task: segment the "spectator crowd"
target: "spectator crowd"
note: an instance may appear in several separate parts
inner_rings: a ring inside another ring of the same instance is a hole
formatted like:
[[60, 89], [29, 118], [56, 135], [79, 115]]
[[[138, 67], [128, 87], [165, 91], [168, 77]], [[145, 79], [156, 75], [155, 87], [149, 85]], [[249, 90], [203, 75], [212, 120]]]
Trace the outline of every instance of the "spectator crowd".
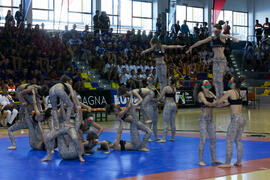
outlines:
[[253, 42], [248, 42], [245, 49], [244, 60], [244, 67], [246, 71], [263, 72], [270, 72], [270, 40], [269, 36], [270, 32], [270, 24], [268, 18], [265, 18], [265, 22], [263, 25], [259, 23], [259, 20], [256, 20], [256, 23], [254, 27], [254, 30], [257, 43], [256, 46]]
[[[85, 30], [81, 32], [76, 31], [77, 26], [74, 24], [72, 29], [68, 31], [68, 25], [64, 31], [60, 31], [46, 32], [44, 24], [32, 26], [32, 24], [28, 24], [25, 28], [23, 14], [21, 9], [15, 14], [16, 23], [10, 11], [7, 13], [5, 26], [0, 29], [0, 91], [4, 90], [9, 91], [15, 90], [18, 85], [25, 83], [37, 84], [40, 85], [53, 83], [53, 81], [58, 80], [61, 75], [65, 74], [73, 79], [74, 89], [78, 91], [84, 89], [81, 76], [82, 70], [78, 69], [74, 60], [84, 62], [101, 74], [103, 78], [116, 84], [124, 84], [132, 88], [145, 87], [147, 77], [151, 77], [156, 78], [155, 61], [154, 54], [141, 55], [142, 50], [150, 47], [149, 42], [155, 35], [163, 44], [187, 45], [185, 49], [171, 49], [166, 51], [164, 58], [167, 64], [168, 71], [168, 76], [172, 76], [184, 80], [195, 79], [200, 79], [200, 74], [212, 74], [212, 64], [211, 59], [213, 54], [209, 45], [205, 45], [199, 48], [194, 49], [192, 54], [185, 54], [186, 49], [196, 42], [209, 36], [209, 32], [206, 23], [194, 26], [193, 35], [190, 31], [186, 21], [180, 26], [179, 21], [173, 25], [171, 32], [167, 32], [163, 30], [161, 19], [157, 20], [157, 30], [155, 33], [132, 29], [123, 34], [114, 34], [112, 28], [110, 28], [110, 20], [104, 11], [100, 14], [98, 10], [93, 18], [94, 25], [92, 33], [86, 24]], [[228, 74], [232, 73], [233, 69], [229, 63], [227, 70]], [[14, 100], [10, 100], [11, 105]]]

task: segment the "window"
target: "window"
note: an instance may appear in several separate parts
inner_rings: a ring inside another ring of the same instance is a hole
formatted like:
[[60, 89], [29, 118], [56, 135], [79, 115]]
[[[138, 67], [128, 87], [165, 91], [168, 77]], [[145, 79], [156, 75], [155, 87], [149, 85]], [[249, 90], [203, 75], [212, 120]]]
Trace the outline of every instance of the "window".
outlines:
[[152, 3], [144, 2], [133, 1], [133, 16], [138, 17], [151, 18], [152, 16]]
[[132, 1], [130, 0], [120, 0], [121, 4], [120, 2], [120, 22], [122, 27], [131, 27], [132, 23]]
[[91, 13], [91, 0], [74, 0], [72, 1], [68, 1], [70, 2], [69, 7], [69, 12], [73, 12], [86, 13]]
[[148, 2], [133, 1], [133, 10], [132, 12], [133, 28], [138, 29], [142, 29], [148, 31], [152, 30], [152, 3]]
[[0, 6], [4, 7], [2, 6], [13, 7], [11, 8], [15, 7], [19, 7], [19, 5], [21, 2], [21, 0], [11, 0], [13, 1], [9, 0], [0, 0]]
[[43, 1], [36, 0], [32, 0], [32, 8], [35, 9], [42, 9], [46, 10], [49, 9], [53, 10], [53, 0], [41, 0]]
[[32, 0], [33, 14], [33, 24], [39, 24], [44, 23], [46, 29], [59, 29], [63, 30], [66, 24], [67, 25], [68, 25], [70, 29], [73, 25], [73, 24], [77, 24], [77, 29], [82, 30], [84, 29], [84, 25], [90, 25], [92, 17], [91, 13], [92, 5], [92, 1], [90, 0], [77, 0], [79, 1], [72, 0], [68, 1], [52, 0]]
[[101, 0], [101, 11], [105, 11], [109, 17], [110, 19], [111, 26], [112, 28], [116, 28], [118, 24], [118, 0]]
[[248, 33], [247, 15], [247, 13], [239, 12], [238, 12], [233, 12], [233, 34], [239, 38], [241, 40], [246, 40]]
[[197, 8], [191, 7], [187, 7], [187, 21], [199, 22], [203, 22], [203, 8]]
[[0, 0], [0, 19], [1, 17], [0, 22], [1, 26], [3, 26], [5, 22], [5, 16], [7, 15], [7, 11], [10, 10], [11, 10], [13, 16], [15, 16], [15, 14], [18, 9], [19, 5], [21, 1], [22, 0], [12, 0], [14, 1], [6, 0]]
[[176, 21], [179, 21], [181, 27], [181, 24], [182, 26], [184, 20], [187, 20], [187, 24], [189, 28], [191, 33], [193, 32], [193, 29], [197, 22], [198, 23], [202, 23], [203, 21], [203, 8], [191, 7], [179, 5], [176, 8]]
[[91, 25], [92, 16], [91, 13], [91, 0], [82, 0], [78, 1], [72, 0], [74, 1], [69, 1], [70, 3], [68, 7], [68, 19], [69, 29], [71, 29], [74, 23], [75, 25], [76, 23], [78, 31], [79, 30], [84, 30], [84, 26], [87, 25]]
[[[237, 12], [225, 10], [222, 10], [218, 18], [217, 23], [219, 20], [228, 21], [229, 21], [229, 25], [231, 26], [231, 34], [241, 40], [246, 40], [248, 34], [248, 30], [247, 17], [248, 14], [244, 12]], [[212, 16], [213, 14], [213, 9], [212, 11]]]
[[233, 12], [231, 11], [226, 11], [225, 9], [224, 14], [224, 21], [226, 21], [224, 22], [229, 21], [229, 25], [230, 25], [234, 24], [232, 22]]
[[182, 22], [183, 23], [184, 20], [186, 20], [186, 6], [177, 6], [176, 9], [176, 21], [179, 21], [181, 25]]

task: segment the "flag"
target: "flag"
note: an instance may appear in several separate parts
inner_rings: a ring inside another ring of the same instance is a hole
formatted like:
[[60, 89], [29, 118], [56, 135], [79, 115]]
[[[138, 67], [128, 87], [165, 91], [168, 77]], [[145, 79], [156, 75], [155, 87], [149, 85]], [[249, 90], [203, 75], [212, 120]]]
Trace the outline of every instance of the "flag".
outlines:
[[227, 0], [214, 0], [214, 2], [213, 6], [214, 6], [213, 8], [214, 12], [213, 16], [214, 20], [213, 18], [213, 24], [215, 25], [217, 22], [218, 17], [220, 13], [220, 12], [222, 9], [226, 1]]
[[24, 3], [24, 18], [26, 18], [29, 10], [30, 5], [32, 0], [25, 0]]

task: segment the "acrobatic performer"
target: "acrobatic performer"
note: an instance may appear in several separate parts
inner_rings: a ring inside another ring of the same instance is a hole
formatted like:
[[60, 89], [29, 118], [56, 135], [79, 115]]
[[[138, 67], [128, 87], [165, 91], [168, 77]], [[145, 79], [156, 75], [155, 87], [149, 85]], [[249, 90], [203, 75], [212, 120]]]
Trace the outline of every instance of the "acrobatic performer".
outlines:
[[171, 137], [170, 141], [175, 141], [175, 130], [176, 132], [175, 124], [176, 106], [175, 98], [176, 90], [175, 85], [176, 87], [176, 80], [174, 79], [170, 79], [170, 81], [169, 85], [165, 87], [162, 91], [160, 98], [160, 100], [166, 99], [165, 100], [165, 104], [163, 112], [163, 127], [164, 125], [163, 135], [162, 139], [156, 142], [163, 143], [165, 143], [167, 139], [168, 127], [168, 123], [170, 123], [171, 127]]
[[[45, 86], [30, 85], [26, 84], [27, 85], [22, 85], [18, 87], [16, 91], [18, 99], [19, 99], [20, 103], [19, 117], [19, 121], [15, 123], [15, 124], [8, 128], [8, 134], [12, 144], [13, 145], [7, 148], [11, 150], [12, 150], [16, 149], [16, 145], [15, 138], [13, 132], [16, 131], [20, 129], [28, 129], [29, 131], [29, 143], [32, 148], [38, 150], [44, 150], [44, 137], [43, 132], [40, 121], [44, 119], [44, 115], [40, 112], [46, 111], [46, 107], [45, 98], [48, 94], [48, 88]], [[41, 104], [44, 103], [45, 108], [43, 111], [41, 108]], [[36, 116], [32, 116], [32, 111], [34, 111]]]
[[174, 49], [178, 48], [182, 49], [186, 46], [176, 45], [163, 45], [157, 37], [153, 37], [150, 41], [151, 48], [145, 50], [141, 53], [142, 55], [149, 52], [154, 52], [155, 56], [156, 64], [156, 68], [157, 78], [160, 84], [160, 91], [164, 90], [163, 89], [167, 84], [167, 68], [166, 63], [164, 60], [165, 50], [168, 49]]
[[200, 117], [199, 120], [200, 140], [199, 149], [199, 165], [202, 166], [206, 166], [205, 161], [204, 163], [203, 158], [204, 148], [207, 136], [207, 133], [210, 139], [210, 149], [212, 161], [212, 163], [217, 164], [221, 164], [221, 162], [216, 159], [216, 130], [215, 125], [213, 121], [213, 108], [214, 104], [212, 103], [216, 100], [216, 96], [209, 90], [212, 88], [211, 84], [208, 80], [204, 80], [203, 83], [198, 84], [195, 88], [194, 99], [201, 104], [201, 108], [202, 112]]
[[243, 151], [243, 147], [241, 139], [242, 139], [242, 133], [243, 133], [246, 122], [246, 120], [242, 113], [242, 94], [240, 88], [241, 84], [241, 80], [236, 76], [232, 77], [227, 86], [231, 88], [223, 97], [222, 97], [217, 101], [214, 103], [217, 105], [223, 104], [223, 102], [227, 99], [230, 106], [231, 116], [231, 121], [228, 127], [226, 141], [226, 160], [225, 164], [218, 166], [224, 168], [231, 167], [231, 162], [233, 150], [233, 143], [235, 140], [237, 152], [237, 162], [233, 165], [237, 166], [241, 166], [242, 155]]
[[207, 38], [203, 40], [199, 41], [190, 47], [188, 51], [185, 52], [188, 53], [192, 53], [192, 49], [193, 49], [206, 43], [211, 42], [212, 50], [214, 54], [213, 61], [213, 77], [215, 88], [217, 98], [221, 98], [221, 95], [222, 97], [224, 91], [223, 78], [225, 74], [226, 70], [227, 62], [224, 52], [225, 49], [226, 39], [232, 39], [233, 42], [239, 42], [239, 40], [232, 36], [228, 35], [222, 34], [222, 26], [225, 22], [221, 20], [219, 23], [214, 26], [214, 36], [210, 36]]

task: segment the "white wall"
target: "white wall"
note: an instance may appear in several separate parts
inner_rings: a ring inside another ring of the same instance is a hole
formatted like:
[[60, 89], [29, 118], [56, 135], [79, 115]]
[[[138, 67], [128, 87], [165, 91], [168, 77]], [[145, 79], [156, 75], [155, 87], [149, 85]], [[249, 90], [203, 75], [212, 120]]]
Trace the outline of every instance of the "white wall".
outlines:
[[166, 12], [164, 11], [169, 8], [168, 5], [168, 0], [156, 0], [158, 4], [158, 15], [162, 13], [162, 12]]
[[255, 5], [255, 19], [258, 19], [259, 20], [261, 24], [265, 22], [265, 17], [266, 17], [270, 18], [270, 0], [256, 0]]
[[223, 9], [227, 10], [240, 11], [244, 12], [248, 12], [248, 1], [250, 0], [226, 0], [225, 4], [224, 5]]

